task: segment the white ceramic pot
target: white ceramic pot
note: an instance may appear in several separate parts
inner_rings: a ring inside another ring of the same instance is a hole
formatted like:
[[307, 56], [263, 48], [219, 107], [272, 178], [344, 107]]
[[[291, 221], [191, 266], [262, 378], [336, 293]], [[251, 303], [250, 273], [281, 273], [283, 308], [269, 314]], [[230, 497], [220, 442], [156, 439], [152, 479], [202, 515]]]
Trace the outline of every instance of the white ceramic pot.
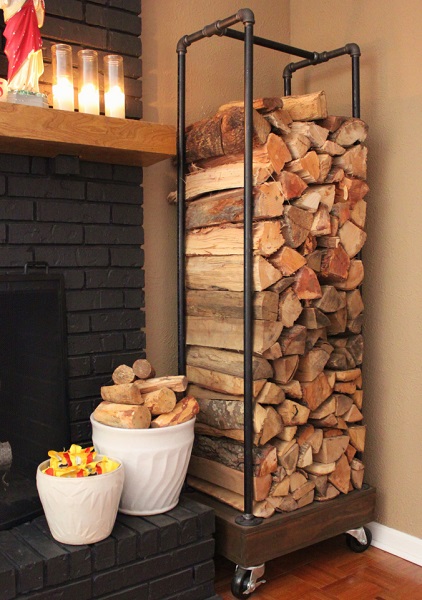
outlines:
[[100, 541], [109, 536], [114, 526], [125, 477], [124, 467], [121, 463], [115, 471], [94, 476], [75, 478], [69, 478], [57, 477], [45, 474], [41, 471], [49, 466], [49, 459], [39, 465], [36, 476], [37, 488], [49, 527], [53, 538], [60, 542], [73, 545], [90, 544]]
[[113, 427], [99, 423], [91, 414], [92, 437], [95, 448], [99, 453], [118, 457], [124, 465], [126, 474], [119, 508], [120, 512], [131, 515], [152, 515], [165, 512], [173, 508], [178, 503], [181, 489], [186, 475], [194, 438], [194, 419], [178, 425], [161, 428], [139, 429], [127, 429]]

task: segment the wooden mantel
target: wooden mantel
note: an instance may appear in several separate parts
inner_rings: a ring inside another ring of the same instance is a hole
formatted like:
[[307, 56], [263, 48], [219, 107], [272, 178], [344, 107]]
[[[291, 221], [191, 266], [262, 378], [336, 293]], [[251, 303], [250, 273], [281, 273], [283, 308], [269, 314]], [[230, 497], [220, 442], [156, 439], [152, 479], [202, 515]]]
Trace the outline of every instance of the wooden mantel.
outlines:
[[49, 157], [53, 157], [60, 154], [75, 155], [84, 160], [90, 161], [138, 166], [148, 166], [175, 155], [176, 151], [176, 138], [175, 127], [136, 120], [114, 118], [7, 103], [0, 103], [0, 152], [12, 154], [20, 154]]

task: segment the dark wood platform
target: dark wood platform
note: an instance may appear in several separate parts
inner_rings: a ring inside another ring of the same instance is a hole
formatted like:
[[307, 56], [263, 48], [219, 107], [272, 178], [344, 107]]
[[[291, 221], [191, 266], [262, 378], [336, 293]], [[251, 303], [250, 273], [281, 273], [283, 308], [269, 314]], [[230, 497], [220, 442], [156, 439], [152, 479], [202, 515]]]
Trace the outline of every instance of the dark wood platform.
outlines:
[[234, 522], [239, 512], [209, 496], [198, 492], [194, 492], [188, 496], [214, 509], [216, 517], [216, 553], [244, 567], [249, 567], [264, 563], [270, 560], [324, 540], [354, 528], [360, 527], [374, 519], [376, 489], [365, 484], [361, 490], [355, 490], [328, 502], [315, 502], [291, 513], [278, 513], [255, 527], [243, 527]]

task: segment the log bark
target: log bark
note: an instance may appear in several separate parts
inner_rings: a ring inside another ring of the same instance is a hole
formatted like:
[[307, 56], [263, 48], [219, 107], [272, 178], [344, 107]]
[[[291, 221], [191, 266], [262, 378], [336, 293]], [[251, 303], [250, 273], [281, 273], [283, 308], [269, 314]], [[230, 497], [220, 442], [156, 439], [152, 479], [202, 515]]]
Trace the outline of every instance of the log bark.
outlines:
[[[228, 164], [204, 170], [198, 170], [187, 175], [186, 180], [186, 192], [185, 197], [187, 201], [192, 200], [207, 193], [219, 191], [225, 189], [241, 188], [244, 183], [244, 167], [243, 163], [235, 163], [233, 164]], [[256, 186], [261, 184], [268, 180], [271, 175], [271, 169], [258, 163], [254, 163], [252, 171], [252, 185]], [[171, 196], [169, 201], [173, 202]]]
[[[195, 384], [218, 392], [236, 395], [244, 395], [244, 380], [243, 378], [199, 367], [187, 365], [186, 369], [186, 373], [189, 381]], [[253, 396], [255, 397], [260, 392], [266, 381], [265, 379], [254, 380], [252, 386]]]
[[116, 427], [128, 429], [145, 429], [149, 427], [151, 422], [151, 414], [148, 408], [144, 405], [117, 404], [112, 402], [102, 401], [93, 412], [93, 418], [99, 422], [112, 427]]
[[[190, 346], [187, 350], [187, 357], [186, 361], [188, 366], [200, 367], [242, 378], [244, 374], [244, 355], [236, 352], [201, 346]], [[252, 356], [252, 376], [253, 380], [257, 380], [271, 377], [273, 372], [271, 364], [266, 359], [256, 356]]]

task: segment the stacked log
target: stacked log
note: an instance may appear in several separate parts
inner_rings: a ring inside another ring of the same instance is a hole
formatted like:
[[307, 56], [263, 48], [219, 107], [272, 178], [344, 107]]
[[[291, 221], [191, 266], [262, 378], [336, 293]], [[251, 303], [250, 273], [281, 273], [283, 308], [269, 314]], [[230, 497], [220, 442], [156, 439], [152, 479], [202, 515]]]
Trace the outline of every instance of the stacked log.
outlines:
[[155, 371], [147, 359], [137, 359], [132, 366], [124, 365], [118, 365], [112, 375], [113, 385], [101, 386], [101, 393], [102, 402], [98, 405], [93, 413], [95, 420], [108, 426], [129, 429], [141, 429], [166, 427], [183, 423], [195, 417], [199, 409], [199, 405], [194, 397], [187, 395], [178, 402], [176, 392], [184, 392], [187, 387], [187, 378], [181, 375], [175, 376], [155, 377]]
[[[276, 511], [293, 511], [314, 501], [325, 501], [362, 486], [364, 474], [362, 459], [366, 432], [362, 412], [363, 303], [360, 288], [365, 270], [358, 255], [365, 242], [366, 193], [367, 127], [361, 119], [328, 116], [324, 91], [299, 97], [263, 99], [254, 101], [253, 172], [253, 285], [253, 337], [254, 515], [269, 516]], [[196, 436], [188, 478], [190, 485], [242, 510], [243, 506], [243, 216], [243, 103], [232, 103], [222, 107], [213, 118], [191, 125], [187, 131], [188, 172], [186, 180], [186, 264], [187, 362], [188, 393], [196, 397], [200, 406], [196, 427]]]

